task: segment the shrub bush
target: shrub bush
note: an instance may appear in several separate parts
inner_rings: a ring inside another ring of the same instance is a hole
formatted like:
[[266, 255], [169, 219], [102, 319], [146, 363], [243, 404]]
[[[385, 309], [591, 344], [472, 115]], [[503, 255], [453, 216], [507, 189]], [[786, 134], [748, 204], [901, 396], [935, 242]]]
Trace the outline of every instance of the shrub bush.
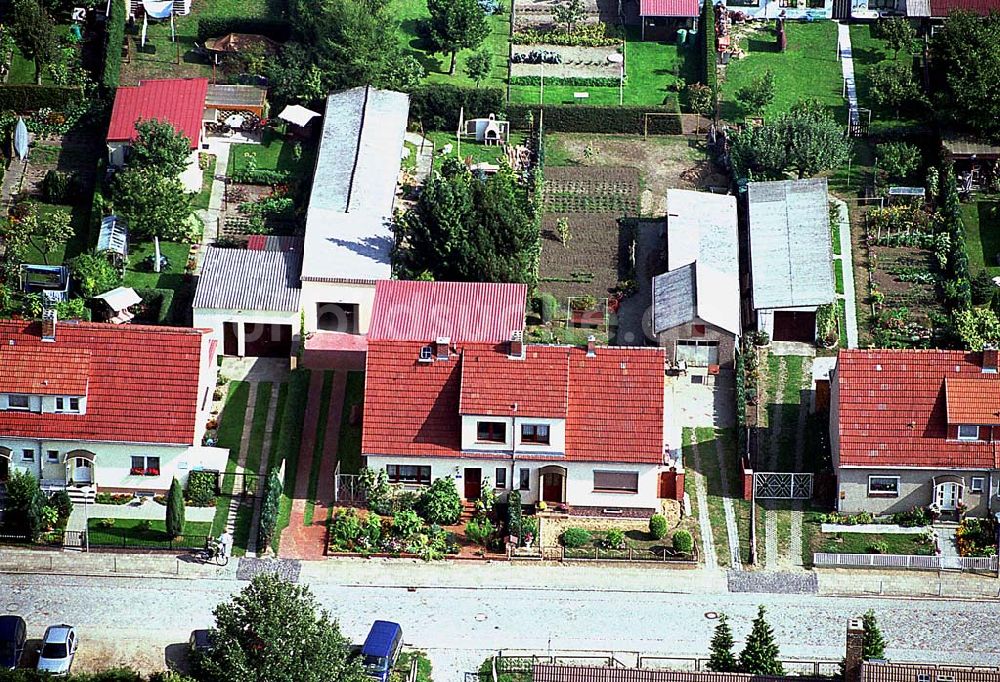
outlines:
[[879, 169], [885, 172], [891, 180], [905, 180], [914, 174], [920, 166], [921, 160], [921, 153], [917, 146], [906, 142], [898, 141], [892, 141], [877, 145], [876, 150], [876, 156], [879, 162]]
[[[680, 134], [682, 130], [677, 100], [672, 100], [670, 104], [657, 106], [626, 106], [546, 105], [544, 109], [544, 124], [547, 131], [566, 132], [628, 134]], [[537, 105], [512, 104], [507, 107], [508, 118], [512, 121], [526, 121], [529, 111], [538, 120]], [[657, 114], [648, 118], [645, 114]]]
[[619, 529], [611, 529], [606, 532], [604, 538], [605, 547], [609, 549], [624, 549], [626, 545], [624, 532]]
[[361, 522], [354, 508], [342, 508], [337, 511], [330, 525], [330, 540], [334, 547], [344, 550], [352, 550], [362, 533], [362, 527]]
[[422, 530], [424, 523], [415, 511], [409, 510], [396, 512], [393, 517], [393, 527], [396, 534], [404, 541], [409, 540]]
[[[620, 81], [619, 77], [550, 77], [545, 79], [546, 85], [553, 86], [558, 85], [584, 87], [619, 87]], [[540, 86], [541, 76], [515, 76], [510, 79], [511, 86]]]
[[519, 491], [513, 489], [508, 496], [507, 530], [507, 534], [511, 536], [515, 536], [520, 539], [522, 531], [522, 518], [521, 497]]
[[655, 514], [650, 518], [649, 525], [649, 532], [655, 539], [660, 540], [666, 537], [668, 530], [668, 523], [666, 518], [660, 514]]
[[701, 37], [701, 47], [704, 52], [704, 84], [714, 91], [718, 89], [716, 37], [714, 7], [714, 3], [706, 2], [702, 6]]
[[202, 507], [209, 507], [215, 505], [215, 499], [218, 486], [218, 473], [214, 471], [198, 470], [190, 472], [188, 476], [186, 494], [188, 502], [191, 506]]
[[692, 553], [694, 546], [693, 538], [690, 532], [686, 530], [678, 530], [673, 534], [672, 541], [673, 549], [679, 552], [687, 554]]
[[867, 548], [868, 553], [875, 554], [886, 554], [890, 551], [887, 543], [883, 541], [879, 541], [871, 544]]
[[555, 317], [559, 309], [559, 304], [556, 298], [551, 294], [544, 292], [540, 292], [535, 300], [536, 304], [536, 309], [542, 322], [547, 323], [551, 322]]
[[430, 523], [441, 525], [450, 525], [455, 523], [459, 520], [462, 510], [462, 502], [453, 479], [449, 477], [435, 479], [432, 484], [422, 492], [417, 506], [421, 516]]
[[370, 512], [367, 516], [364, 523], [364, 535], [369, 549], [374, 549], [379, 547], [381, 541], [383, 520], [380, 515]]
[[998, 288], [993, 282], [989, 272], [984, 270], [973, 277], [970, 284], [971, 288], [971, 300], [974, 305], [982, 305], [991, 301]]
[[572, 527], [567, 529], [562, 533], [561, 538], [563, 545], [568, 548], [579, 548], [591, 543], [591, 533], [585, 529], [576, 527]]
[[288, 171], [265, 169], [254, 169], [243, 168], [230, 171], [228, 176], [231, 182], [245, 184], [274, 186], [288, 182], [291, 176]]
[[58, 204], [75, 204], [80, 197], [80, 188], [79, 177], [77, 173], [65, 173], [51, 168], [42, 179], [42, 192], [46, 202]]
[[269, 474], [265, 484], [263, 499], [261, 505], [259, 527], [259, 539], [258, 546], [263, 548], [271, 544], [277, 525], [283, 488], [283, 483], [276, 467]]
[[0, 101], [5, 109], [21, 112], [35, 111], [41, 109], [51, 109], [60, 111], [83, 98], [82, 88], [71, 86], [39, 85], [26, 85], [0, 85]]
[[415, 511], [419, 503], [420, 495], [415, 491], [409, 490], [405, 490], [395, 495], [392, 506], [392, 511]]
[[470, 88], [446, 84], [428, 84], [421, 86], [411, 93], [410, 110], [410, 121], [420, 121], [426, 130], [445, 130], [453, 132], [457, 128], [459, 112], [464, 106], [465, 118], [484, 117], [492, 113], [501, 114], [504, 110], [504, 92], [501, 88], [493, 87]]
[[929, 525], [931, 520], [927, 508], [923, 507], [916, 507], [910, 510], [894, 514], [892, 519], [895, 524], [905, 527], [919, 527]]
[[65, 490], [57, 490], [49, 499], [48, 504], [56, 510], [60, 520], [68, 518], [71, 513], [73, 508], [73, 504], [68, 494]]
[[469, 521], [466, 527], [466, 535], [467, 539], [479, 545], [486, 546], [489, 542], [496, 532], [496, 528], [492, 522], [486, 517], [479, 517]]
[[125, 4], [130, 0], [112, 0], [109, 13], [106, 20], [106, 29], [101, 76], [101, 85], [109, 92], [117, 88], [119, 83], [127, 13]]
[[104, 529], [109, 529], [114, 527], [116, 522], [115, 518], [102, 518], [97, 523], [98, 527]]
[[582, 47], [604, 47], [619, 46], [622, 41], [620, 31], [602, 22], [594, 23], [586, 23], [580, 22], [569, 33], [562, 28], [555, 28], [548, 30], [519, 29], [512, 34], [511, 41], [517, 45], [532, 45], [537, 44]]
[[290, 40], [292, 33], [292, 28], [289, 22], [281, 19], [255, 18], [231, 17], [206, 17], [198, 20], [198, 41], [202, 42], [208, 38], [215, 38], [223, 36], [229, 33], [241, 33], [260, 34], [279, 42], [284, 42]]
[[165, 325], [172, 321], [171, 309], [174, 295], [173, 289], [136, 289], [136, 293], [140, 296], [146, 309], [144, 313], [139, 316], [142, 320], [151, 324]]
[[385, 469], [365, 467], [360, 471], [359, 482], [366, 499], [368, 509], [378, 514], [386, 515], [392, 513], [394, 504], [392, 487], [389, 483]]

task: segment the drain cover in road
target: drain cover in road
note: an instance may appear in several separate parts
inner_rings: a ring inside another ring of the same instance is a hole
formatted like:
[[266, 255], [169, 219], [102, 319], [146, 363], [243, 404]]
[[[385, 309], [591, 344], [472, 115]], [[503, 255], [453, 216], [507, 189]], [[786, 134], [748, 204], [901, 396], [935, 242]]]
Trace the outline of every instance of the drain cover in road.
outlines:
[[765, 593], [804, 594], [813, 594], [818, 592], [818, 582], [816, 573], [769, 572], [729, 571], [728, 576], [728, 588], [730, 592]]
[[299, 561], [288, 559], [261, 559], [244, 557], [240, 559], [237, 571], [237, 579], [248, 581], [257, 575], [264, 573], [273, 573], [287, 581], [298, 582], [301, 566]]

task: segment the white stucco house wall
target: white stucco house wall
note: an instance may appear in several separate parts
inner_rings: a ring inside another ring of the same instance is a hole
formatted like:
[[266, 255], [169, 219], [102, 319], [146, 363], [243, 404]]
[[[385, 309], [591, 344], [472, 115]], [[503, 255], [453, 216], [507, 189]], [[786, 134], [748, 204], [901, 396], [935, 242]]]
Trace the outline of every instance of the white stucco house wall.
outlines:
[[39, 321], [0, 321], [0, 437], [0, 485], [16, 470], [26, 470], [39, 478], [46, 490], [66, 489], [75, 500], [92, 499], [98, 490], [113, 492], [166, 492], [175, 476], [185, 485], [189, 472], [198, 469], [224, 470], [229, 451], [202, 445], [216, 380], [218, 343], [209, 330], [57, 321], [43, 336]]

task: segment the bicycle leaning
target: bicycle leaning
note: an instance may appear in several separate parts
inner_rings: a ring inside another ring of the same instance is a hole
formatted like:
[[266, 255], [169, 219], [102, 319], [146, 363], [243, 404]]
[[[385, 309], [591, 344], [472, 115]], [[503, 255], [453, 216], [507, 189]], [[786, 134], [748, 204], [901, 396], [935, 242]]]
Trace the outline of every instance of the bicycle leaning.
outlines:
[[203, 563], [214, 563], [220, 566], [226, 566], [229, 561], [229, 553], [224, 543], [215, 538], [209, 538], [204, 549], [197, 551], [197, 557]]

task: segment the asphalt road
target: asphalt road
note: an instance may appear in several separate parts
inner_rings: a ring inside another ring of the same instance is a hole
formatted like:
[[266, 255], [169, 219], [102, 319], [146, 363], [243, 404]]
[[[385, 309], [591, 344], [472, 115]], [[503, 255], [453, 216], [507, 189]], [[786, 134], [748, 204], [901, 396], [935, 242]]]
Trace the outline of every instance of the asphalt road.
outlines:
[[[783, 657], [840, 660], [847, 618], [874, 608], [890, 646], [887, 653], [891, 659], [1000, 666], [1000, 602], [983, 602], [787, 595], [730, 594], [696, 586], [685, 593], [683, 578], [670, 577], [670, 588], [680, 584], [679, 591], [632, 591], [626, 579], [617, 588], [604, 569], [593, 569], [602, 579], [593, 592], [574, 584], [561, 590], [558, 571], [539, 570], [537, 585], [525, 584], [526, 573], [506, 584], [488, 580], [459, 586], [444, 580], [439, 588], [425, 576], [416, 588], [362, 585], [355, 579], [313, 579], [312, 590], [349, 636], [359, 641], [376, 617], [402, 623], [406, 645], [428, 650], [434, 665], [436, 682], [459, 680], [496, 649], [621, 651], [674, 656], [705, 656], [715, 623], [705, 613], [724, 611], [730, 616], [739, 647], [759, 604], [766, 604]], [[29, 623], [29, 634], [38, 638], [48, 623], [65, 622], [78, 626], [81, 638], [80, 669], [120, 662], [151, 670], [176, 656], [191, 629], [212, 625], [212, 607], [245, 584], [230, 580], [164, 580], [151, 578], [81, 577], [39, 575], [0, 575], [0, 608], [23, 615]]]

